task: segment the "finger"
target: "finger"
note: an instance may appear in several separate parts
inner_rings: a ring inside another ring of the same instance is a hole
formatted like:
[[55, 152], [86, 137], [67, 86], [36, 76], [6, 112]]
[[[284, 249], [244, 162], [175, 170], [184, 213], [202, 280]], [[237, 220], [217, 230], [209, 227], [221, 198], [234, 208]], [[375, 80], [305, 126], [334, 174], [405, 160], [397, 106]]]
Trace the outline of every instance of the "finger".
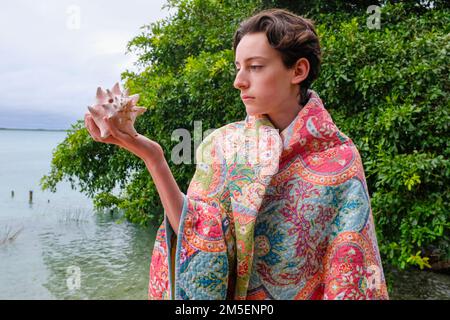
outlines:
[[91, 124], [92, 119], [89, 115], [85, 115], [85, 126], [91, 135], [92, 135], [92, 130], [93, 132]]
[[101, 136], [99, 128], [98, 128], [93, 119], [90, 115], [86, 117], [87, 127], [88, 130], [93, 139], [98, 142], [103, 142]]
[[85, 114], [84, 121], [85, 126], [89, 133], [90, 135], [92, 131], [90, 124], [90, 118], [91, 118], [90, 114]]
[[91, 117], [89, 117], [88, 120], [88, 124], [91, 131], [96, 137], [100, 137], [100, 130], [96, 124], [93, 118]]
[[108, 137], [104, 138], [101, 137], [101, 133], [99, 128], [95, 122], [91, 114], [87, 113], [86, 115], [85, 113], [85, 121], [86, 127], [93, 140], [97, 142], [108, 143], [118, 145], [119, 142], [115, 138], [110, 135]]
[[104, 117], [104, 120], [107, 125], [110, 132], [113, 137], [120, 141], [129, 142], [131, 142], [131, 138], [129, 135], [122, 132], [106, 117]]
[[86, 128], [88, 128], [88, 118], [90, 114], [88, 113], [87, 112], [84, 116], [84, 123]]

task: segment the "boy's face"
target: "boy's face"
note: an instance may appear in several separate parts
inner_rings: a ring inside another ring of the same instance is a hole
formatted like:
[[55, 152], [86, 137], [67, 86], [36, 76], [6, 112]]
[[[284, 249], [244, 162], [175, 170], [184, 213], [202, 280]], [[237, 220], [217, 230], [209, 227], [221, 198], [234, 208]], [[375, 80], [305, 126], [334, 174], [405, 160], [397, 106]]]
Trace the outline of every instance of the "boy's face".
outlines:
[[[298, 106], [299, 82], [295, 72], [295, 68], [287, 69], [284, 65], [278, 51], [271, 47], [264, 32], [245, 35], [241, 40], [236, 49], [235, 61], [236, 67], [236, 77], [233, 86], [241, 91], [241, 97], [246, 108], [247, 114], [251, 115], [264, 114], [275, 114], [284, 111], [285, 108], [292, 108], [294, 104]], [[253, 98], [247, 99], [243, 98], [244, 94]], [[260, 58], [248, 59], [257, 56]]]

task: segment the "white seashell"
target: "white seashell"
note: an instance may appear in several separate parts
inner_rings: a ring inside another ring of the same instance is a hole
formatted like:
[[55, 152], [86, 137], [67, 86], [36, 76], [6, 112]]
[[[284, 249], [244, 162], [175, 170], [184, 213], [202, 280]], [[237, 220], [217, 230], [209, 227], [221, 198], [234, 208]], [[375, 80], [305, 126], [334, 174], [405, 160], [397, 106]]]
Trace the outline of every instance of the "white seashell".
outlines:
[[137, 117], [145, 112], [147, 108], [136, 106], [140, 96], [137, 94], [130, 96], [128, 90], [122, 92], [117, 82], [110, 91], [108, 88], [105, 92], [101, 87], [97, 88], [96, 101], [94, 105], [88, 107], [94, 121], [99, 128], [101, 136], [101, 138], [106, 138], [111, 134], [109, 131], [107, 126], [103, 119], [105, 116], [121, 131], [128, 134], [133, 137], [138, 134], [134, 128], [134, 124]]

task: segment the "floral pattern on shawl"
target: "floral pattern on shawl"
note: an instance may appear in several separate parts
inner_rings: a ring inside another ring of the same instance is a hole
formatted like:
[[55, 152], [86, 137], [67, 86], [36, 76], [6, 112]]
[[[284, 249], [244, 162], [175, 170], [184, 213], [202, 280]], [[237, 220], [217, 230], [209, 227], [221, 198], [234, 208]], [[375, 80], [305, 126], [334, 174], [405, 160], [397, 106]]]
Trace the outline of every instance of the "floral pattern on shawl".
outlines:
[[197, 169], [186, 193], [177, 238], [166, 218], [157, 233], [150, 269], [149, 299], [388, 299], [364, 173], [359, 153], [351, 140], [338, 130], [316, 93], [309, 89], [310, 99], [290, 125], [279, 134], [266, 116], [248, 116], [244, 121], [233, 123], [216, 130], [203, 141], [196, 153]]

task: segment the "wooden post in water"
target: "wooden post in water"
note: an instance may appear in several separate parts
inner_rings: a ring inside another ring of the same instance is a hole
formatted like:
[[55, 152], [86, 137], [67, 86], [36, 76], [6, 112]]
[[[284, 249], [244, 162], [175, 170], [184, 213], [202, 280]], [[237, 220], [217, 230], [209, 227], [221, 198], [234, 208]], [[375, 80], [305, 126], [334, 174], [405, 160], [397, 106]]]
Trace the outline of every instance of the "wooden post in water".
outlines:
[[33, 199], [33, 192], [31, 189], [29, 192], [29, 203], [32, 203]]
[[14, 190], [11, 190], [11, 197], [14, 198]]

